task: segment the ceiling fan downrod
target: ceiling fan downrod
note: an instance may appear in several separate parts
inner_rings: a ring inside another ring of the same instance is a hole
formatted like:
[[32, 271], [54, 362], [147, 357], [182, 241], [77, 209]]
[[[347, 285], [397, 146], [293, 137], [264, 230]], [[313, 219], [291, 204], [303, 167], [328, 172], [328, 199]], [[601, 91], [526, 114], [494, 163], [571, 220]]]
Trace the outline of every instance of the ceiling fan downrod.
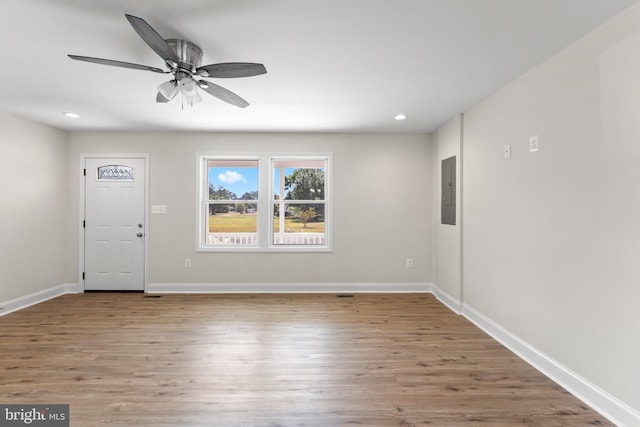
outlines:
[[178, 63], [174, 64], [170, 58], [167, 62], [174, 74], [181, 71], [191, 75], [196, 72], [196, 68], [200, 66], [202, 62], [202, 57], [203, 53], [201, 48], [194, 44], [186, 40], [178, 39], [166, 39], [166, 43], [174, 50], [178, 58]]

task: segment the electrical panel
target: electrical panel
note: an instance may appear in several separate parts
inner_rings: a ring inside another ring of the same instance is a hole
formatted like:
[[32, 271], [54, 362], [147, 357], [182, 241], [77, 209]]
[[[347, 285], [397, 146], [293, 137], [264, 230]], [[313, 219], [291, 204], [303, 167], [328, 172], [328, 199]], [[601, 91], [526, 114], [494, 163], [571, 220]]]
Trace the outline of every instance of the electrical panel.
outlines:
[[456, 225], [456, 156], [455, 156], [442, 160], [441, 168], [442, 172], [441, 181], [441, 224]]

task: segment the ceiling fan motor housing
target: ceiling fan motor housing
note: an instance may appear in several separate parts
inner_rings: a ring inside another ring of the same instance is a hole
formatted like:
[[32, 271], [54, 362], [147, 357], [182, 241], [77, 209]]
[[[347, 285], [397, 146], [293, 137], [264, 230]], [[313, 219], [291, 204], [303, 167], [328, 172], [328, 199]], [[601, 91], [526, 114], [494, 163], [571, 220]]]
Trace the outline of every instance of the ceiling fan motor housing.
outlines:
[[200, 66], [202, 61], [202, 49], [196, 45], [188, 41], [180, 39], [165, 39], [166, 43], [175, 51], [179, 59], [178, 68], [188, 70], [192, 73], [194, 73], [196, 68]]

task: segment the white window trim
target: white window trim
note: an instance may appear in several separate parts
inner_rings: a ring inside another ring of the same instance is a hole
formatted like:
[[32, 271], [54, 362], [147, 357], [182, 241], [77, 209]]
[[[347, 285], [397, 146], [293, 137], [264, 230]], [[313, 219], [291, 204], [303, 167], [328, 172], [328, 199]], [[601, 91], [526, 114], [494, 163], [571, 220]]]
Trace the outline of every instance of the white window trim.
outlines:
[[[197, 191], [196, 200], [196, 252], [333, 252], [333, 193], [332, 189], [333, 159], [332, 153], [239, 153], [235, 154], [210, 152], [196, 153], [196, 187]], [[217, 159], [258, 160], [259, 164], [258, 187], [259, 195], [257, 212], [269, 212], [271, 208], [271, 201], [276, 183], [273, 182], [272, 159], [307, 159], [326, 160], [325, 189], [324, 201], [325, 205], [325, 245], [272, 245], [273, 227], [273, 222], [268, 214], [258, 215], [258, 246], [219, 246], [207, 245], [203, 237], [206, 233], [206, 211], [203, 204], [208, 198], [208, 190], [205, 179], [208, 159]]]

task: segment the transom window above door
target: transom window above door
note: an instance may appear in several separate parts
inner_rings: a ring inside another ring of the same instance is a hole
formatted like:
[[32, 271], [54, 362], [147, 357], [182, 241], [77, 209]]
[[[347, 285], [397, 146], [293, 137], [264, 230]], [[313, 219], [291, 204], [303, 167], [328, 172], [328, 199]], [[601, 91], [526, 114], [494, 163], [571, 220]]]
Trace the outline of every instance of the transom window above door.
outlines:
[[198, 249], [205, 251], [324, 251], [331, 250], [331, 208], [329, 178], [331, 155], [311, 156], [281, 156], [261, 155], [253, 157], [235, 156], [198, 155], [199, 166]]

